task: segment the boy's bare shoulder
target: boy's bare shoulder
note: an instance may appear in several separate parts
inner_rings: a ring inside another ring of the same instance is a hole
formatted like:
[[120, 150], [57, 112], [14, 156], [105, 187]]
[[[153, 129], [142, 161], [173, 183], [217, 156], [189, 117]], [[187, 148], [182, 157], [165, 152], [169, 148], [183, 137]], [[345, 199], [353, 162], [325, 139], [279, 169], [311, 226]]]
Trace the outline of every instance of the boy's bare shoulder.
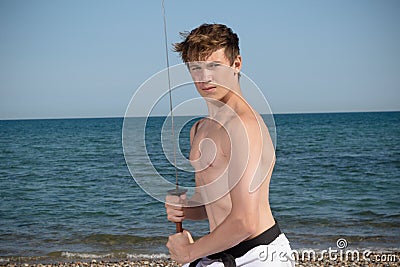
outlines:
[[190, 144], [192, 144], [194, 137], [197, 131], [200, 124], [205, 118], [201, 118], [203, 119], [200, 119], [193, 124], [190, 131]]
[[238, 115], [232, 117], [226, 124], [227, 130], [233, 132], [231, 133], [244, 134], [248, 134], [259, 133], [262, 127], [262, 122], [260, 122], [260, 120], [259, 115], [254, 112], [243, 112], [241, 113], [236, 114]]

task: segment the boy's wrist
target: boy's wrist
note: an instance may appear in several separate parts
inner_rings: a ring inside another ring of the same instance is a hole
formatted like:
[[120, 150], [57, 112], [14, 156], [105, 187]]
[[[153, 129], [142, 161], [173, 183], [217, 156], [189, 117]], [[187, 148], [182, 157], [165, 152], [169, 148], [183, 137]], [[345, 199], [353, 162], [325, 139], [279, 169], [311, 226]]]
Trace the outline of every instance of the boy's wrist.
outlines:
[[197, 246], [196, 242], [189, 244], [189, 262], [192, 262], [198, 259], [199, 258], [201, 257], [199, 256], [198, 255]]

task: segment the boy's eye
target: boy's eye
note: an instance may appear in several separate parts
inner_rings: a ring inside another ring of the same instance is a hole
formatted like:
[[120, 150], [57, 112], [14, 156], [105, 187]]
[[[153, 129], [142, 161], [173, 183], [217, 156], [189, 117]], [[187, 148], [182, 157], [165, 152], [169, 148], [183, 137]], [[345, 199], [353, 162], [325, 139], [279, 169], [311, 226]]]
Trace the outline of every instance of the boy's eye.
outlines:
[[193, 71], [198, 70], [200, 70], [200, 67], [198, 66], [195, 66], [191, 67], [192, 72]]
[[220, 65], [219, 63], [216, 63], [212, 62], [214, 63], [209, 63], [208, 66], [208, 68], [214, 68]]

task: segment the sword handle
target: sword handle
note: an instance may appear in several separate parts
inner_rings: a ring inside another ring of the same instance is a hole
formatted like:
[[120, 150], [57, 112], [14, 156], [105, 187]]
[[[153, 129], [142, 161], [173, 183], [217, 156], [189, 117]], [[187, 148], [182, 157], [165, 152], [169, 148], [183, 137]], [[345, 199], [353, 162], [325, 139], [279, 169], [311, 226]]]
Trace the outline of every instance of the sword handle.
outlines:
[[[185, 189], [180, 189], [176, 188], [172, 190], [169, 190], [168, 193], [170, 195], [174, 195], [179, 197], [187, 192], [187, 190]], [[182, 222], [178, 222], [174, 224], [176, 224], [176, 233], [182, 233], [183, 231], [183, 229]]]
[[182, 233], [183, 231], [183, 229], [182, 222], [177, 222], [176, 225], [176, 233]]

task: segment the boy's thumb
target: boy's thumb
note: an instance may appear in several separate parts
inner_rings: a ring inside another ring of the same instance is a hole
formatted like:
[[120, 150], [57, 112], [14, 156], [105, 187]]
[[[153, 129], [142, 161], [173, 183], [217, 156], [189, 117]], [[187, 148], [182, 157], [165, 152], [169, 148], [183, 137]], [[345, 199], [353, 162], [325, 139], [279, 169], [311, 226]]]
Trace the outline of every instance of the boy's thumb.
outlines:
[[194, 241], [189, 231], [185, 230], [183, 230], [183, 234], [184, 234], [188, 237], [189, 241], [191, 244], [195, 242]]

